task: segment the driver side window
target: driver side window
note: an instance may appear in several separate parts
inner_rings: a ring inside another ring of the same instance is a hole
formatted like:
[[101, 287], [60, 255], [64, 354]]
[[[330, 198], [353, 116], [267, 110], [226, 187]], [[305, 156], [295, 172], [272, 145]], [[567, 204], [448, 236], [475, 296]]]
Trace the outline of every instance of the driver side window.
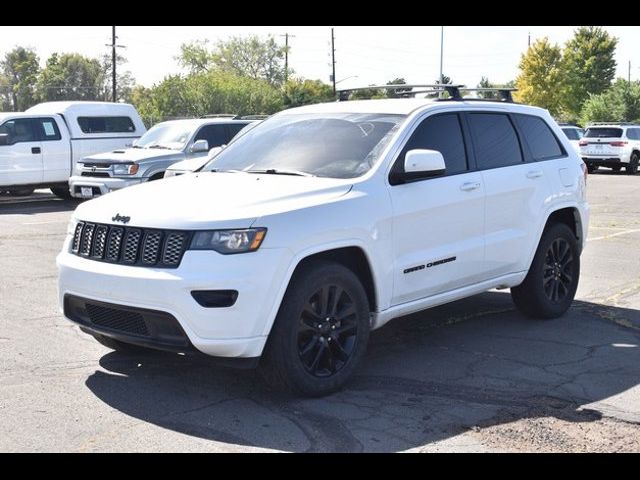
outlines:
[[392, 169], [392, 174], [403, 172], [406, 152], [415, 149], [426, 149], [438, 151], [443, 155], [446, 167], [446, 175], [452, 175], [468, 171], [467, 155], [459, 116], [456, 112], [430, 116], [421, 122], [409, 139], [398, 157]]
[[12, 119], [14, 120], [9, 120], [0, 126], [0, 134], [7, 134], [7, 145], [12, 145], [17, 143], [32, 142], [37, 141], [34, 132], [32, 119]]

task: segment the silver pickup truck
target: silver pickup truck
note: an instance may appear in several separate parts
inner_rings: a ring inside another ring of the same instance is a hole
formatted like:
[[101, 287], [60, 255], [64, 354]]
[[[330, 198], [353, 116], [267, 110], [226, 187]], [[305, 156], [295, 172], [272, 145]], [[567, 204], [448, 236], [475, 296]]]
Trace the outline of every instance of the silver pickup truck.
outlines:
[[165, 172], [170, 165], [184, 160], [207, 156], [210, 149], [227, 144], [241, 130], [248, 124], [257, 120], [229, 115], [196, 119], [176, 120], [159, 123], [152, 128], [135, 143], [132, 148], [116, 150], [83, 158], [78, 165], [77, 174], [69, 179], [69, 189], [73, 197], [88, 199], [136, 184], [163, 178]]

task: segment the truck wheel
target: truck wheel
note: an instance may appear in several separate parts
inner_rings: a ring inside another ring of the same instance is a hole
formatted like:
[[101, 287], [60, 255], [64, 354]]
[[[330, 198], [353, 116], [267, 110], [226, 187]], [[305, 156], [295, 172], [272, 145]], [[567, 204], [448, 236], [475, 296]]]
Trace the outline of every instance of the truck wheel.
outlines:
[[511, 289], [511, 295], [516, 306], [521, 313], [532, 318], [550, 319], [559, 317], [567, 311], [573, 301], [578, 285], [580, 270], [580, 258], [578, 252], [577, 240], [573, 232], [566, 224], [556, 223], [548, 227], [543, 234], [529, 271], [523, 283]]
[[15, 189], [10, 189], [8, 190], [10, 195], [20, 197], [26, 196], [30, 196], [34, 191], [36, 189], [30, 188], [13, 188]]
[[587, 164], [587, 169], [589, 174], [593, 174], [594, 172], [598, 170], [598, 166], [593, 165], [589, 164]]
[[297, 393], [314, 397], [326, 395], [342, 388], [349, 379], [365, 353], [370, 331], [370, 312], [367, 296], [361, 282], [351, 270], [335, 262], [317, 261], [304, 267], [294, 275], [287, 290], [269, 338], [263, 366], [266, 379]]
[[639, 161], [639, 157], [637, 153], [633, 153], [630, 158], [630, 162], [626, 167], [626, 173], [630, 175], [634, 175], [637, 173], [638, 169]]
[[51, 192], [58, 197], [67, 200], [71, 200], [72, 198], [68, 187], [51, 187]]
[[99, 343], [108, 348], [112, 350], [124, 353], [133, 353], [148, 352], [151, 350], [139, 346], [122, 342], [109, 337], [97, 334], [91, 334]]

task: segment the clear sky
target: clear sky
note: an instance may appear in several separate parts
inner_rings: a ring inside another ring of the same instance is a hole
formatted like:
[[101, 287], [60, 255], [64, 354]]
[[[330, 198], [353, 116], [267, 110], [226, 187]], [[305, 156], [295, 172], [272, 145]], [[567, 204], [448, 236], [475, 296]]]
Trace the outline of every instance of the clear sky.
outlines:
[[[256, 34], [263, 37], [271, 34], [284, 43], [281, 35], [287, 32], [295, 37], [290, 38], [290, 67], [300, 76], [328, 82], [330, 73], [330, 26], [238, 26], [234, 27], [172, 26], [118, 26], [118, 42], [127, 46], [120, 51], [129, 61], [122, 67], [132, 72], [138, 83], [148, 86], [160, 81], [167, 75], [181, 72], [175, 58], [182, 43], [206, 39], [213, 42], [235, 35]], [[396, 27], [336, 26], [335, 30], [336, 44], [336, 75], [341, 87], [347, 88], [386, 82], [396, 77], [403, 77], [410, 83], [427, 83], [435, 81], [439, 75], [440, 45], [440, 26]], [[565, 43], [576, 27], [564, 26], [447, 26], [444, 30], [444, 73], [456, 82], [474, 86], [484, 74], [493, 82], [505, 82], [516, 77], [521, 54], [526, 50], [529, 31], [532, 39], [547, 36], [554, 42]], [[111, 42], [111, 26], [12, 26], [0, 28], [0, 56], [17, 45], [30, 46], [36, 49], [43, 62], [52, 52], [76, 52], [95, 57], [111, 50], [104, 45]], [[640, 79], [640, 28], [616, 26], [604, 28], [619, 39], [617, 54], [619, 76], [627, 77], [628, 61], [632, 62], [631, 79]]]

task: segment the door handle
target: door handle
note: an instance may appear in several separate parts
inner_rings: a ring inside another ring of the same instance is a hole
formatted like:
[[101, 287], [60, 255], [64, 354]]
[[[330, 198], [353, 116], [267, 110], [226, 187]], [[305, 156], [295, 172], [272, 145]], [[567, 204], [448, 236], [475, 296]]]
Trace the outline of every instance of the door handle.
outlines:
[[41, 148], [39, 147], [32, 147], [31, 150], [32, 154], [40, 154], [41, 152]]
[[535, 170], [533, 171], [529, 171], [526, 176], [526, 177], [530, 179], [534, 179], [539, 178], [543, 176], [543, 171], [539, 170]]
[[479, 189], [481, 185], [479, 182], [468, 182], [461, 185], [460, 188], [463, 191], [471, 191]]

